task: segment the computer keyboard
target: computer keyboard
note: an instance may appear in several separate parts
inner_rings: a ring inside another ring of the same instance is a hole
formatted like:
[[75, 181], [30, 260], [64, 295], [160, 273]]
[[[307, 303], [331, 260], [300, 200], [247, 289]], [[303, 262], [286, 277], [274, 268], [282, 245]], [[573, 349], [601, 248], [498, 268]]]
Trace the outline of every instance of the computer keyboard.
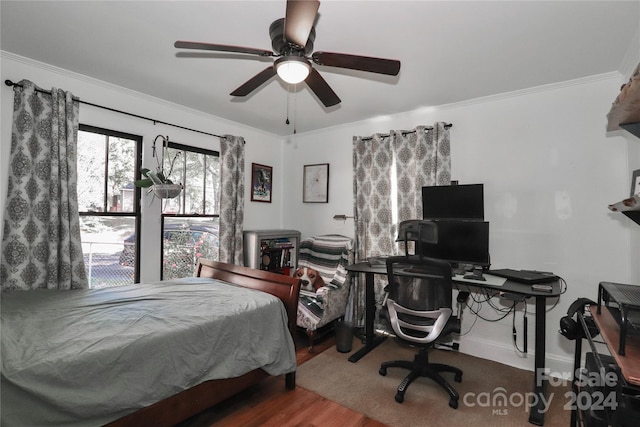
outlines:
[[494, 286], [503, 286], [508, 279], [504, 278], [485, 273], [483, 275], [484, 281], [475, 280], [471, 278], [467, 278], [463, 275], [456, 275], [454, 278], [455, 281], [460, 282], [466, 282], [472, 284], [474, 283], [479, 284]]
[[367, 258], [367, 261], [370, 267], [386, 267], [386, 260], [389, 256], [374, 256], [376, 257], [371, 257]]

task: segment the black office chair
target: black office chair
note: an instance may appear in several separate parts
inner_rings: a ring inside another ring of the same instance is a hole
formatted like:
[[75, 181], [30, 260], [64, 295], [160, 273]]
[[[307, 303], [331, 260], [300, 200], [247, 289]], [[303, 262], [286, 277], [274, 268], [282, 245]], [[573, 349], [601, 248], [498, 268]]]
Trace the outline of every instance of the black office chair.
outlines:
[[453, 373], [455, 382], [461, 382], [463, 372], [458, 368], [442, 364], [430, 363], [428, 357], [428, 350], [440, 338], [452, 333], [460, 333], [460, 320], [452, 314], [452, 277], [451, 266], [444, 261], [413, 255], [389, 257], [386, 262], [389, 282], [386, 304], [388, 319], [397, 338], [419, 347], [419, 351], [413, 361], [390, 361], [382, 364], [379, 371], [380, 375], [386, 376], [388, 368], [397, 367], [408, 369], [411, 371], [397, 388], [395, 400], [402, 404], [407, 387], [418, 377], [428, 377], [435, 381], [450, 394], [449, 406], [455, 409], [458, 407], [459, 393], [440, 375], [440, 371]]

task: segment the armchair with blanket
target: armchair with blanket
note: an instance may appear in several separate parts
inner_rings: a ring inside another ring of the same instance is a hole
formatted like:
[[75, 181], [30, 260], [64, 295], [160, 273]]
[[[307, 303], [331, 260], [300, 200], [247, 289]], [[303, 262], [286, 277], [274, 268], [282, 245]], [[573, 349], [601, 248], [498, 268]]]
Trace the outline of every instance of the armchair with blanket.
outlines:
[[301, 240], [299, 249], [298, 268], [305, 267], [317, 270], [324, 281], [324, 286], [312, 291], [301, 289], [298, 306], [297, 319], [297, 326], [306, 330], [309, 352], [313, 352], [314, 341], [320, 328], [344, 316], [346, 311], [349, 295], [350, 281], [346, 267], [353, 262], [352, 239], [341, 235], [318, 235]]

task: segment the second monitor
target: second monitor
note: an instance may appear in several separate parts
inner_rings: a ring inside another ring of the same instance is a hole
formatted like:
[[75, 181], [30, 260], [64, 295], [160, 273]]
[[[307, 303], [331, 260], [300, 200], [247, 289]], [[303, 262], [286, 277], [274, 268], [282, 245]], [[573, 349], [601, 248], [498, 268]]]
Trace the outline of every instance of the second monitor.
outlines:
[[466, 265], [488, 269], [490, 264], [489, 245], [489, 222], [482, 221], [441, 220], [436, 222], [438, 238], [436, 244], [424, 243], [420, 245], [420, 251], [423, 256], [444, 260], [450, 263], [455, 269], [462, 268]]

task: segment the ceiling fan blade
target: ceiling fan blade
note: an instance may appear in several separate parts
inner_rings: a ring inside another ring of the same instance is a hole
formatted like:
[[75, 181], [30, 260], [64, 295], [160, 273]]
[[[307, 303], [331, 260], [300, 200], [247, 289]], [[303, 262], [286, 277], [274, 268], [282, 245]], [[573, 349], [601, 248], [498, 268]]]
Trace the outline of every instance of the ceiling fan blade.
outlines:
[[400, 69], [400, 61], [396, 60], [336, 53], [326, 52], [313, 52], [312, 59], [316, 64], [321, 65], [344, 68], [394, 76], [398, 74]]
[[288, 0], [286, 5], [285, 26], [284, 36], [288, 41], [301, 47], [305, 47], [310, 33], [315, 21], [320, 2], [317, 0]]
[[275, 56], [275, 54], [271, 51], [260, 49], [238, 46], [215, 44], [198, 42], [182, 41], [176, 41], [173, 47], [184, 49], [208, 50], [215, 51], [232, 52], [250, 54], [261, 56]]
[[235, 96], [241, 97], [247, 95], [256, 89], [264, 83], [273, 77], [276, 73], [274, 66], [270, 66], [265, 69], [250, 79], [242, 85], [233, 91], [230, 95]]
[[330, 107], [338, 104], [342, 101], [336, 94], [316, 69], [312, 69], [309, 75], [306, 79], [305, 82], [309, 87], [326, 107]]

